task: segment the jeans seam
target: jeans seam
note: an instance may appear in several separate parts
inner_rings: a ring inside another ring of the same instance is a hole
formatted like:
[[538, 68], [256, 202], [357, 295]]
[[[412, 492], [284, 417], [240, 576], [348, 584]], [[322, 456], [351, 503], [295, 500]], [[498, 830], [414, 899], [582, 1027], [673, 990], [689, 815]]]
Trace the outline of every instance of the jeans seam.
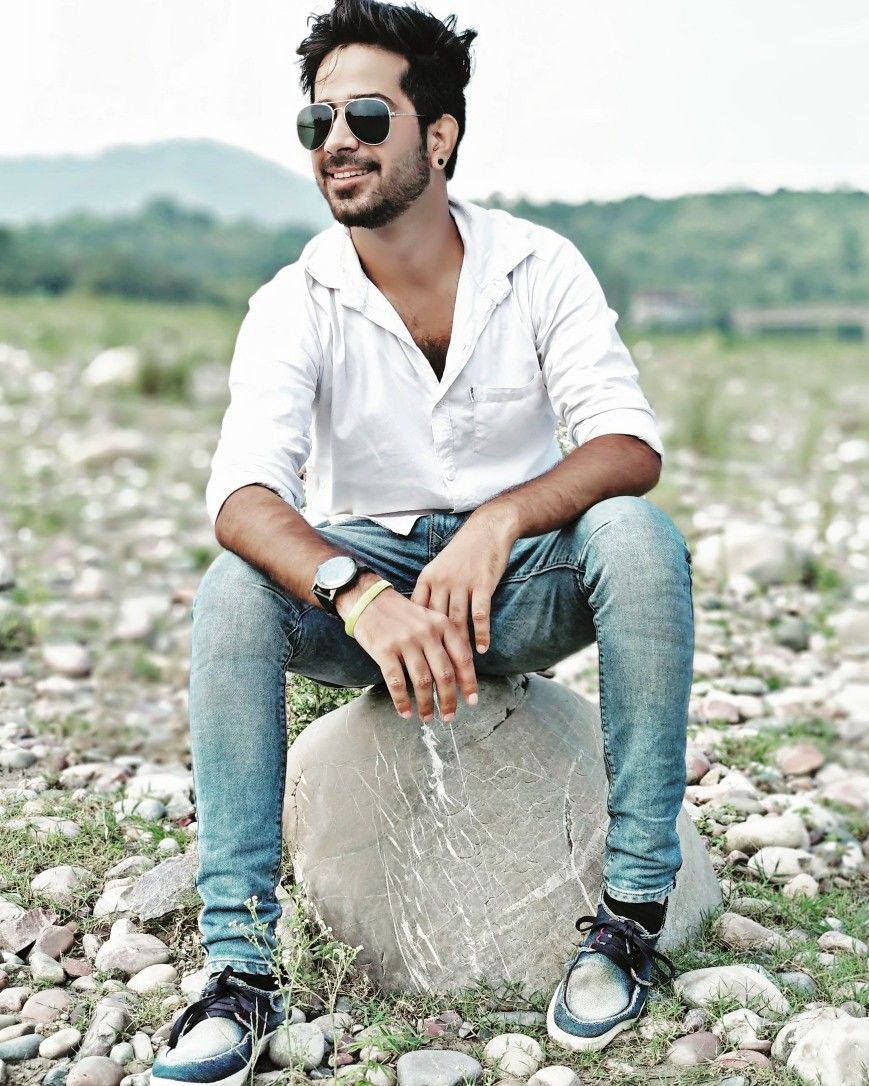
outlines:
[[521, 583], [535, 576], [555, 570], [569, 569], [575, 573], [578, 571], [575, 563], [568, 561], [563, 561], [535, 568], [525, 574], [502, 578], [499, 584], [517, 583]]

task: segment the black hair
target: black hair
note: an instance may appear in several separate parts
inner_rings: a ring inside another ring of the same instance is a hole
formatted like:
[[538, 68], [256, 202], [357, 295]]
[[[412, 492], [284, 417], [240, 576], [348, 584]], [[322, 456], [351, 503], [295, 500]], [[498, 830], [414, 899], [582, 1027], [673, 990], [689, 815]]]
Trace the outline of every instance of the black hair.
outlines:
[[418, 118], [421, 140], [424, 144], [429, 124], [448, 112], [458, 121], [458, 140], [445, 169], [446, 178], [452, 178], [455, 169], [458, 147], [465, 131], [466, 113], [464, 90], [471, 77], [470, 45], [478, 34], [473, 28], [455, 33], [456, 15], [447, 16], [443, 21], [413, 4], [401, 5], [370, 0], [336, 0], [331, 11], [318, 16], [309, 15], [310, 32], [295, 51], [301, 56], [301, 88], [313, 100], [316, 75], [325, 56], [335, 48], [350, 44], [373, 45], [406, 57], [408, 65], [400, 80], [400, 88], [413, 104], [415, 112], [424, 115]]

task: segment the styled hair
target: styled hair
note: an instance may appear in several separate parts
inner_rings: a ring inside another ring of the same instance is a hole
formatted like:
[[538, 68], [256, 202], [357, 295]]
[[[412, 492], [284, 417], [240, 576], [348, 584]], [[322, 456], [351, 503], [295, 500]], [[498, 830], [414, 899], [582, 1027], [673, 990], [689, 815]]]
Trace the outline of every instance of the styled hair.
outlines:
[[308, 19], [310, 31], [296, 51], [300, 56], [302, 90], [313, 100], [317, 73], [325, 56], [336, 48], [351, 44], [373, 45], [405, 57], [409, 64], [399, 81], [400, 88], [413, 104], [415, 112], [422, 114], [418, 119], [421, 141], [425, 142], [429, 124], [446, 113], [453, 115], [458, 123], [458, 140], [444, 170], [447, 180], [453, 176], [459, 147], [465, 130], [466, 110], [464, 91], [471, 77], [471, 44], [478, 34], [473, 28], [455, 33], [456, 15], [450, 15], [442, 21], [414, 4], [401, 5], [370, 0], [336, 0], [331, 11]]

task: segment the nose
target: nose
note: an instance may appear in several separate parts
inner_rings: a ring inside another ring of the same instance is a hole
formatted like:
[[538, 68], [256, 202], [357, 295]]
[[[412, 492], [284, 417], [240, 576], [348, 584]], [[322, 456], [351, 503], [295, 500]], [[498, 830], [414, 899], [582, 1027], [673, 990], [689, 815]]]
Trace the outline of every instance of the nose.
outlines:
[[334, 155], [339, 151], [346, 148], [358, 148], [359, 142], [350, 129], [345, 119], [343, 104], [335, 107], [337, 113], [331, 130], [321, 149], [324, 153]]

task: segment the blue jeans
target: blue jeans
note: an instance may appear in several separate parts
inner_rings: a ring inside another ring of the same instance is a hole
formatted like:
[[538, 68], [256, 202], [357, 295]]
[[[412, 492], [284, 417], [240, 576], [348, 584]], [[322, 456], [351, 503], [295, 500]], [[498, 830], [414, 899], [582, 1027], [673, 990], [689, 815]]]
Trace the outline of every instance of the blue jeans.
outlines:
[[[492, 597], [490, 648], [482, 655], [472, 646], [477, 674], [502, 675], [541, 670], [597, 640], [599, 652], [600, 700], [610, 819], [604, 866], [604, 888], [618, 900], [649, 901], [672, 891], [682, 860], [675, 824], [684, 794], [686, 728], [694, 645], [691, 558], [684, 539], [668, 515], [646, 498], [622, 496], [602, 500], [562, 529], [514, 542], [508, 566]], [[340, 619], [290, 595], [231, 551], [223, 551], [206, 571], [193, 603], [189, 714], [200, 857], [196, 885], [203, 902], [198, 924], [210, 971], [229, 965], [248, 973], [267, 973], [280, 906], [275, 897], [281, 862], [281, 820], [286, 764], [285, 671], [342, 687], [367, 687], [384, 681], [378, 665], [345, 631]], [[422, 569], [443, 549], [470, 514], [439, 512], [421, 517], [407, 538], [362, 517], [333, 526], [315, 526], [326, 539], [361, 557], [408, 598]], [[267, 934], [255, 947], [239, 930], [252, 919], [244, 901], [255, 894]]]

